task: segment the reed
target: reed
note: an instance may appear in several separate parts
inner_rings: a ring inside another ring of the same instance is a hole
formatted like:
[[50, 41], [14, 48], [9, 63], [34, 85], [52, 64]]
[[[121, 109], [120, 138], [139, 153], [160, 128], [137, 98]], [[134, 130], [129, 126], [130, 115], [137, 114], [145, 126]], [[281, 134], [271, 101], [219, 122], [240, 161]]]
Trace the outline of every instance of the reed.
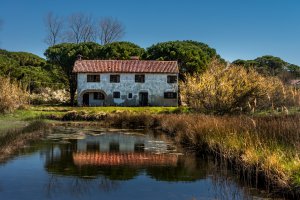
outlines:
[[49, 125], [45, 122], [40, 120], [37, 120], [32, 122], [27, 126], [21, 129], [17, 129], [9, 131], [1, 137], [0, 138], [0, 162], [4, 162], [6, 160], [16, 152], [20, 151], [20, 149], [30, 142], [38, 140], [46, 134], [46, 130]]
[[22, 86], [15, 81], [11, 80], [10, 78], [0, 77], [0, 113], [8, 113], [12, 112], [17, 109], [21, 108], [28, 104], [28, 93], [22, 87]]
[[214, 155], [233, 164], [234, 168], [246, 174], [258, 184], [262, 176], [266, 185], [278, 190], [298, 193], [297, 188], [300, 184], [300, 115], [257, 116], [248, 116], [244, 115], [234, 116], [220, 116], [196, 114], [160, 114], [154, 115], [121, 113], [116, 116], [109, 115], [105, 120], [107, 126], [115, 126], [124, 128], [129, 127], [143, 126], [147, 128], [155, 128], [164, 131], [176, 141], [187, 149], [194, 152]]
[[288, 112], [289, 107], [300, 105], [300, 91], [290, 86], [285, 85], [279, 78], [261, 75], [254, 69], [231, 65], [226, 67], [222, 64], [214, 60], [210, 65], [207, 71], [201, 74], [187, 75], [184, 82], [181, 83], [181, 91], [182, 101], [187, 103], [192, 109], [204, 113], [208, 113], [221, 114], [253, 112], [258, 110], [275, 109], [273, 110], [280, 109]]

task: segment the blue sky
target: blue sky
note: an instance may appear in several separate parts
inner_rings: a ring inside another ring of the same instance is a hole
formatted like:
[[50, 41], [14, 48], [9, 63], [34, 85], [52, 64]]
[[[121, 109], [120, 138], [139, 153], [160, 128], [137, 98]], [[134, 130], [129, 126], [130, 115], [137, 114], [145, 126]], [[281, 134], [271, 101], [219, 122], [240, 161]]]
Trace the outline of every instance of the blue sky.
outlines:
[[289, 62], [300, 65], [300, 1], [296, 0], [154, 0], [148, 1], [142, 0], [20, 0], [1, 0], [0, 9], [0, 18], [4, 22], [0, 34], [0, 48], [15, 51], [27, 51], [42, 56], [44, 51], [47, 47], [43, 40], [46, 35], [43, 20], [49, 11], [57, 15], [68, 16], [74, 13], [83, 13], [91, 15], [95, 18], [110, 16], [119, 19], [126, 27], [126, 34], [123, 40], [133, 42], [145, 48], [158, 42], [174, 40], [194, 40], [206, 43], [215, 49], [224, 59], [231, 61], [238, 59], [252, 59], [264, 55], [272, 55], [280, 57]]

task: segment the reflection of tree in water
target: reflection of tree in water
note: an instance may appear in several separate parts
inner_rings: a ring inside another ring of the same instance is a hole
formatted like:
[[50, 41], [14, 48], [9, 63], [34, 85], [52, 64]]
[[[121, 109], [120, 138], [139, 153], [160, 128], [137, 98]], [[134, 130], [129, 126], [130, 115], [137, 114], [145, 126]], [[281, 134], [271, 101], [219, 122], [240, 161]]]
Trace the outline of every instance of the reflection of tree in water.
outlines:
[[107, 178], [102, 176], [98, 177], [95, 179], [84, 178], [78, 177], [72, 177], [71, 179], [67, 180], [60, 179], [60, 177], [56, 175], [50, 175], [49, 178], [48, 182], [45, 187], [47, 196], [50, 198], [54, 195], [58, 194], [62, 191], [69, 191], [69, 193], [73, 196], [78, 198], [81, 197], [89, 195], [93, 195], [93, 191], [96, 190], [100, 190], [106, 192], [110, 192], [119, 189], [120, 185], [119, 182], [111, 180]]
[[238, 174], [235, 173], [233, 169], [230, 171], [227, 161], [220, 160], [217, 158], [205, 157], [206, 163], [208, 163], [208, 170], [207, 172], [212, 182], [213, 189], [212, 190], [214, 193], [216, 198], [222, 200], [232, 199], [233, 200], [238, 200], [242, 199], [245, 200], [249, 199], [253, 199], [253, 196], [257, 196], [258, 198], [263, 196], [258, 190], [254, 190], [249, 181], [245, 180], [241, 180]]

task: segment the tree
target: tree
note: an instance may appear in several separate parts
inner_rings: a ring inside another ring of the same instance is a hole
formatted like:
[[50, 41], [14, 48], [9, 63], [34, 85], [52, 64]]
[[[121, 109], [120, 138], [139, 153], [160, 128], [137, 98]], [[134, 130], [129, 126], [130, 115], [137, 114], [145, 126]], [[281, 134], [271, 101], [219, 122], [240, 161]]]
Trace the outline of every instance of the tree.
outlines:
[[87, 16], [81, 13], [77, 13], [70, 16], [68, 22], [67, 41], [70, 42], [78, 44], [82, 42], [95, 42], [96, 40], [96, 29], [93, 20], [91, 16]]
[[137, 45], [133, 43], [129, 42], [112, 42], [114, 43], [106, 44], [101, 50], [101, 55], [100, 55], [102, 59], [118, 59], [120, 60], [129, 59], [133, 56], [135, 56], [142, 57], [146, 50]]
[[233, 61], [233, 64], [240, 66], [242, 66], [248, 68], [253, 68], [258, 72], [263, 75], [268, 76], [275, 76], [280, 78], [284, 83], [288, 83], [293, 79], [300, 77], [300, 67], [298, 66], [287, 62], [278, 57], [268, 55], [266, 56], [259, 57], [253, 60], [240, 60], [240, 59]]
[[98, 58], [101, 47], [99, 44], [91, 42], [87, 42], [89, 43], [81, 43], [77, 44], [71, 43], [64, 43], [60, 44], [50, 47], [46, 50], [44, 54], [49, 62], [53, 64], [56, 64], [62, 67], [63, 70], [68, 79], [70, 96], [70, 101], [71, 105], [74, 105], [75, 94], [77, 86], [76, 79], [76, 78], [72, 72], [74, 64], [79, 54], [83, 56], [84, 59], [96, 59]]
[[117, 19], [109, 18], [111, 17], [107, 17], [100, 20], [100, 41], [102, 45], [106, 45], [106, 44], [114, 42], [120, 39], [124, 36], [125, 32], [125, 28], [123, 24], [119, 21]]
[[65, 88], [66, 84], [66, 78], [62, 70], [57, 66], [47, 64], [45, 59], [41, 58], [38, 56], [30, 53], [24, 52], [11, 52], [4, 50], [0, 50], [0, 76], [8, 76], [13, 80], [17, 80], [30, 89], [31, 92], [39, 91], [41, 89], [47, 87], [58, 89], [59, 88]]
[[277, 75], [283, 71], [288, 64], [288, 63], [282, 60], [281, 58], [268, 55], [266, 56], [259, 57], [254, 60], [257, 64], [256, 68], [257, 68], [258, 71], [265, 74], [274, 76]]
[[216, 50], [203, 43], [198, 42], [194, 41], [171, 41], [155, 44], [148, 48], [145, 59], [152, 60], [174, 60], [178, 61], [181, 80], [184, 73], [192, 74], [205, 71], [209, 63], [215, 58], [223, 61], [224, 62], [216, 52]]
[[52, 13], [48, 13], [48, 14], [45, 19], [45, 23], [47, 34], [47, 35], [44, 42], [50, 46], [52, 46], [60, 42], [61, 42], [63, 30], [64, 22], [63, 24], [63, 19], [57, 16], [56, 16]]

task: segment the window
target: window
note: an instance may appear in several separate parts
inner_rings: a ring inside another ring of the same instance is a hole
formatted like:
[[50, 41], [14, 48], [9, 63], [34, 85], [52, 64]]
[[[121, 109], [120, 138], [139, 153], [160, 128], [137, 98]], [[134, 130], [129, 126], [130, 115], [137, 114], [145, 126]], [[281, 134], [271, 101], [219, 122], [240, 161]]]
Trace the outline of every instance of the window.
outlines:
[[119, 143], [113, 142], [109, 144], [109, 151], [112, 152], [119, 152], [120, 150], [120, 149], [119, 145], [120, 147]]
[[177, 97], [177, 93], [175, 92], [165, 92], [164, 94], [164, 98], [167, 99], [176, 99]]
[[120, 81], [120, 75], [110, 75], [110, 82], [113, 83], [119, 83]]
[[87, 75], [87, 82], [100, 82], [100, 75]]
[[98, 142], [87, 142], [86, 146], [86, 150], [89, 152], [94, 152], [99, 151], [100, 147], [99, 149], [100, 146]]
[[129, 99], [133, 98], [132, 97], [132, 93], [129, 93], [128, 96]]
[[177, 76], [167, 76], [167, 83], [177, 83]]
[[113, 92], [113, 98], [120, 98], [120, 92]]
[[94, 100], [104, 100], [105, 98], [104, 94], [100, 92], [94, 92]]
[[142, 83], [146, 82], [145, 81], [145, 75], [135, 75], [135, 82]]

